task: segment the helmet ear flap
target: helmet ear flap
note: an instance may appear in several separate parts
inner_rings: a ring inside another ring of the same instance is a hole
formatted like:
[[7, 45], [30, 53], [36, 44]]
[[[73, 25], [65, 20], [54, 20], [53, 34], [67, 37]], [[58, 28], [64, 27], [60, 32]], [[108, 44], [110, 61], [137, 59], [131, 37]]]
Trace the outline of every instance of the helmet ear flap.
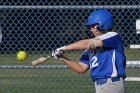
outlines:
[[104, 31], [103, 27], [105, 26], [103, 25], [100, 27], [98, 24], [97, 29], [100, 31]]
[[98, 25], [100, 30], [101, 31], [106, 31], [113, 27], [114, 23], [113, 18], [111, 17], [109, 17], [105, 19]]

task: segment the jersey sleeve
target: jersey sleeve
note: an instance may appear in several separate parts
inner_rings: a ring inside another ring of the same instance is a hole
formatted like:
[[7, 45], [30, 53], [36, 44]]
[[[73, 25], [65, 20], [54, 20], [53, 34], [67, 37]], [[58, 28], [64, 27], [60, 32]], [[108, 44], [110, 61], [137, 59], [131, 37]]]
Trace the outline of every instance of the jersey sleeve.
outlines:
[[114, 48], [115, 48], [115, 49], [120, 47], [121, 45], [122, 47], [122, 39], [120, 35], [118, 33], [114, 32], [109, 32], [105, 34], [98, 37], [99, 38], [101, 39], [103, 43], [103, 47]]
[[89, 62], [88, 50], [85, 50], [81, 56], [79, 61], [88, 65], [90, 65]]

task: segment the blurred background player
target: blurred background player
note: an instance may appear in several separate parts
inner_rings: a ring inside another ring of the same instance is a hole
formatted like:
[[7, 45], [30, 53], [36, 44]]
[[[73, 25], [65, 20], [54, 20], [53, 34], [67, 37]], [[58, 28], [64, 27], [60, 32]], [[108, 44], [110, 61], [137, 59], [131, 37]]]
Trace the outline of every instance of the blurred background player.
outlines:
[[[106, 10], [96, 10], [90, 14], [88, 21], [85, 25], [87, 29], [88, 29], [92, 32], [95, 37], [96, 38], [83, 40], [77, 42], [57, 49], [52, 52], [52, 57], [56, 58], [61, 60], [73, 70], [78, 73], [80, 73], [82, 74], [88, 71], [89, 68], [90, 70], [90, 75], [95, 84], [96, 93], [127, 93], [126, 90], [124, 79], [126, 78], [125, 65], [126, 67], [126, 58], [124, 53], [123, 42], [121, 36], [115, 31], [113, 27], [114, 21], [112, 16], [110, 12]], [[84, 48], [85, 50], [81, 56], [81, 57], [78, 63], [72, 60], [65, 57], [64, 58], [63, 52], [61, 52], [59, 51], [66, 50], [83, 50]]]

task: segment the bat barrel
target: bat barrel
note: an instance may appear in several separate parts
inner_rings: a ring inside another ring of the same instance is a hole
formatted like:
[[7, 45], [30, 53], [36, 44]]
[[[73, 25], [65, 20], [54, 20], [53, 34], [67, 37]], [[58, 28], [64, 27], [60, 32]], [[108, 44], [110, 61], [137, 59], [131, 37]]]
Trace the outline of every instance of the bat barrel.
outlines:
[[45, 62], [51, 58], [51, 56], [49, 56], [46, 58], [42, 57], [32, 62], [32, 65], [35, 66], [36, 66], [44, 62]]

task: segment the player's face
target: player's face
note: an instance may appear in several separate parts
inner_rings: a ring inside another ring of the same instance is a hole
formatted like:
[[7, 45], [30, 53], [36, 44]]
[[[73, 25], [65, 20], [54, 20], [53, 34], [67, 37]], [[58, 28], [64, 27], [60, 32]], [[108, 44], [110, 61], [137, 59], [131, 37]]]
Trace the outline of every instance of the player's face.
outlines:
[[97, 25], [91, 25], [90, 28], [91, 33], [92, 32], [95, 37], [102, 35], [104, 33], [100, 32], [97, 28]]

